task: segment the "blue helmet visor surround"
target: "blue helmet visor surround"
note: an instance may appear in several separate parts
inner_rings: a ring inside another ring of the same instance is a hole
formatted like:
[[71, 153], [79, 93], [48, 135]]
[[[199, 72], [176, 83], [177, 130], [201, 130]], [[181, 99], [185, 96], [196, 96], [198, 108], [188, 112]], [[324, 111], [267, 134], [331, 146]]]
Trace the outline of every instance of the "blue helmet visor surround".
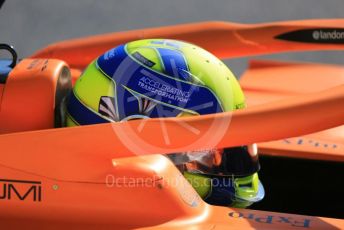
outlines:
[[[157, 117], [173, 117], [177, 116], [182, 112], [187, 112], [202, 115], [223, 112], [221, 103], [214, 93], [208, 88], [202, 85], [189, 81], [190, 77], [184, 58], [179, 51], [172, 55], [171, 50], [165, 49], [158, 50], [166, 67], [167, 74], [158, 72], [141, 63], [132, 56], [127, 53], [125, 44], [108, 51], [97, 59], [96, 64], [100, 72], [114, 82], [115, 88], [108, 90], [113, 90], [116, 96], [112, 100], [114, 110], [110, 117], [105, 117], [97, 111], [85, 107], [81, 100], [73, 92], [68, 104], [68, 111], [78, 124], [83, 125], [123, 120], [127, 117], [139, 114], [152, 118]], [[148, 100], [154, 106], [144, 106]]]

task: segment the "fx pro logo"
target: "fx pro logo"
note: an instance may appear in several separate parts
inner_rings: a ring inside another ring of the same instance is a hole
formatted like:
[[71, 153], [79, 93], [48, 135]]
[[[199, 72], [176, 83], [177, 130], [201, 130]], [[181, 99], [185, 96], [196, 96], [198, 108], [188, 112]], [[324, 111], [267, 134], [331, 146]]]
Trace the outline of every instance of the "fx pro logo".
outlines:
[[42, 198], [42, 193], [41, 182], [35, 181], [16, 180], [6, 179], [0, 179], [0, 201], [3, 200], [15, 200], [26, 201], [41, 202]]

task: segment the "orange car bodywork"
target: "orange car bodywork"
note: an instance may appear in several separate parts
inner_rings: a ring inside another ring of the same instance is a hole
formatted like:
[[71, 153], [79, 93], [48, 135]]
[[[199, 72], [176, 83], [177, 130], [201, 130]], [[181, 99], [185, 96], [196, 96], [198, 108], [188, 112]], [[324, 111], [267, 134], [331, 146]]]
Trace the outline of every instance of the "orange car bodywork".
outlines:
[[[24, 227], [31, 228], [38, 227], [42, 229], [98, 229], [124, 229], [153, 227], [157, 229], [229, 229], [286, 229], [339, 229], [344, 225], [344, 220], [314, 217], [248, 210], [228, 208], [208, 205], [202, 200], [171, 162], [163, 156], [157, 155], [143, 157], [118, 159], [105, 162], [93, 161], [92, 169], [96, 172], [103, 172], [88, 178], [89, 182], [79, 181], [61, 180], [43, 175], [37, 175], [11, 168], [1, 167], [1, 178], [16, 178], [18, 181], [1, 181], [4, 187], [0, 193], [2, 205], [7, 209], [1, 209], [1, 225], [13, 228], [20, 228]], [[19, 195], [24, 196], [26, 192], [30, 191], [24, 200], [20, 200], [14, 190], [18, 191]], [[63, 166], [57, 165], [52, 170], [63, 170]], [[32, 164], [38, 164], [40, 159], [32, 159]], [[3, 193], [6, 187], [8, 194]]]
[[[340, 66], [332, 65], [304, 63], [290, 63], [267, 61], [252, 61], [249, 69], [242, 76], [240, 83], [244, 90], [248, 105], [252, 106], [285, 99], [289, 97], [299, 96], [331, 88], [335, 86], [344, 84], [344, 68]], [[314, 133], [305, 136], [283, 139], [278, 141], [259, 143], [259, 149], [262, 154], [308, 159], [336, 161], [344, 162], [344, 125], [338, 127]], [[326, 114], [326, 109], [322, 112]], [[295, 126], [296, 130], [299, 127]]]
[[116, 46], [133, 40], [153, 38], [164, 38], [182, 40], [196, 44], [212, 53], [219, 58], [228, 58], [250, 56], [271, 53], [296, 51], [327, 50], [344, 50], [343, 44], [325, 44], [301, 42], [294, 42], [276, 39], [276, 36], [292, 31], [306, 29], [329, 28], [343, 28], [344, 23], [344, 19], [324, 19], [322, 20], [313, 20], [291, 21], [272, 23], [252, 24], [253, 25], [225, 22], [205, 22], [162, 27], [160, 28], [148, 28], [124, 32], [119, 32], [60, 42], [51, 45], [35, 53], [32, 57], [47, 58], [54, 58], [65, 61], [73, 68], [82, 69], [86, 66], [94, 59], [108, 50]]
[[[179, 229], [344, 229], [344, 220], [241, 209], [236, 209], [207, 205], [197, 194], [173, 164], [163, 156], [158, 155], [117, 158], [125, 156], [127, 149], [125, 145], [119, 146], [111, 142], [113, 131], [109, 125], [100, 125], [81, 128], [70, 128], [70, 134], [54, 131], [1, 135], [0, 144], [11, 144], [12, 148], [2, 148], [0, 163], [0, 202], [3, 208], [0, 209], [0, 226], [15, 229], [29, 228], [56, 229], [127, 229], [132, 228]], [[65, 65], [69, 64], [74, 81], [79, 77], [83, 68], [101, 53], [121, 43], [141, 38], [164, 37], [186, 40], [197, 44], [223, 58], [278, 52], [285, 50], [343, 49], [343, 46], [335, 45], [319, 46], [315, 44], [294, 43], [265, 39], [292, 30], [315, 27], [328, 27], [335, 23], [344, 25], [343, 20], [315, 20], [307, 22], [291, 22], [253, 26], [218, 22], [195, 24], [158, 29], [151, 29], [106, 35], [56, 44], [39, 52], [32, 57], [40, 62], [33, 69], [27, 69], [33, 60], [27, 59], [21, 62], [12, 72], [5, 86], [0, 85], [1, 104], [0, 111], [0, 125], [2, 133], [53, 128], [54, 95], [55, 79]], [[247, 96], [250, 109], [254, 115], [255, 110], [254, 105], [327, 89], [343, 83], [343, 68], [337, 66], [304, 64], [256, 62], [244, 75], [241, 82]], [[260, 148], [264, 154], [327, 160], [343, 161], [343, 149], [342, 126], [334, 129], [308, 135], [302, 138], [306, 140], [326, 141], [329, 145], [334, 142], [339, 148], [323, 150], [312, 145], [297, 146], [285, 145], [286, 140], [260, 143]], [[324, 92], [331, 103], [328, 108], [332, 108], [341, 101], [334, 96], [343, 92], [343, 87], [338, 87], [336, 92]], [[247, 128], [254, 129], [254, 118], [262, 122], [266, 116], [258, 118], [238, 116], [238, 120], [247, 118]], [[59, 146], [59, 138], [74, 140], [61, 152]], [[302, 127], [302, 134], [306, 128], [310, 132], [317, 127], [304, 127], [296, 116], [294, 121]], [[23, 120], [23, 124], [12, 123], [14, 114]], [[24, 91], [29, 81], [37, 81], [37, 85]], [[237, 131], [239, 127], [234, 115], [231, 127]], [[308, 89], [310, 73], [317, 78]], [[177, 137], [180, 133], [167, 123], [168, 128]], [[316, 103], [309, 95], [303, 102]], [[334, 76], [331, 81], [323, 78], [323, 74]], [[185, 141], [193, 141], [188, 136], [178, 144], [183, 145]], [[37, 151], [25, 152], [25, 146], [33, 150], [36, 145]], [[340, 123], [340, 113], [336, 113], [336, 124]], [[157, 130], [158, 125], [151, 122], [149, 127]], [[49, 59], [49, 65], [42, 71], [44, 62]], [[277, 129], [272, 126], [266, 128], [266, 132]], [[38, 110], [41, 122], [36, 124]], [[39, 149], [52, 149], [43, 154]], [[264, 30], [264, 37], [256, 36]], [[185, 120], [192, 124], [196, 119]], [[233, 138], [233, 145], [240, 143]], [[135, 121], [129, 124], [137, 128]], [[252, 41], [248, 38], [253, 36], [257, 39]], [[284, 106], [276, 102], [275, 107]], [[143, 154], [151, 150], [142, 149]], [[274, 119], [273, 112], [268, 118]], [[325, 116], [318, 111], [319, 117]], [[22, 104], [17, 104], [23, 98]], [[48, 76], [55, 76], [49, 80]], [[314, 119], [306, 117], [302, 119]]]
[[63, 61], [52, 59], [24, 59], [11, 71], [5, 84], [0, 86], [0, 95], [2, 95], [0, 106], [0, 133], [4, 133], [35, 130], [45, 129], [54, 127], [54, 107], [57, 84], [57, 80], [63, 69], [68, 66]]

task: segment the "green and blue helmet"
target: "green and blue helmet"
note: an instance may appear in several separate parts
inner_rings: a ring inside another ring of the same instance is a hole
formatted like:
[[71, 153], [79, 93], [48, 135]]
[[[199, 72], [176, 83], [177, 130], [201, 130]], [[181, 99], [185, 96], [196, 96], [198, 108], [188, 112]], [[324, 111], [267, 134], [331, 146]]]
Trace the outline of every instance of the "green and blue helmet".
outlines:
[[[96, 59], [89, 65], [75, 84], [67, 105], [66, 126], [72, 126], [111, 122], [116, 122], [142, 118], [169, 117], [201, 115], [237, 110], [245, 107], [245, 98], [238, 82], [233, 74], [223, 62], [207, 51], [195, 45], [181, 41], [162, 39], [148, 39], [144, 40], [133, 41], [110, 50]], [[222, 164], [215, 167], [211, 166], [212, 170], [183, 170], [184, 174], [200, 195], [210, 203], [224, 205], [236, 205], [240, 200], [255, 201], [262, 199], [260, 183], [257, 174], [259, 167], [258, 159], [249, 155], [246, 146], [241, 148], [244, 153], [234, 154], [227, 150], [222, 150]], [[231, 193], [219, 193], [214, 185], [214, 178], [218, 175], [229, 179], [234, 183], [226, 190], [231, 190]], [[242, 161], [240, 155], [246, 156], [245, 161], [252, 162], [247, 164], [247, 169], [234, 170], [236, 163], [227, 161]], [[209, 178], [199, 187], [194, 183], [202, 178]], [[218, 202], [218, 200], [226, 200], [226, 202]], [[241, 180], [246, 186], [241, 186]]]

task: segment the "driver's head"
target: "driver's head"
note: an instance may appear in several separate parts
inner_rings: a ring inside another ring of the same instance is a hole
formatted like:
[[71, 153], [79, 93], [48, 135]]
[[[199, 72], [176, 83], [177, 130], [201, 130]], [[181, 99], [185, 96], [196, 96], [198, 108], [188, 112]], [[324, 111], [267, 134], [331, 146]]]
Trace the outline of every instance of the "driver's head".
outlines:
[[[71, 126], [120, 121], [142, 118], [193, 116], [236, 110], [245, 107], [245, 101], [243, 93], [235, 77], [223, 62], [205, 50], [195, 45], [175, 40], [157, 39], [146, 39], [127, 43], [110, 50], [91, 63], [78, 80], [75, 85], [67, 106], [67, 126]], [[198, 192], [210, 203], [231, 205], [241, 203], [237, 206], [244, 206], [242, 200], [248, 203], [257, 201], [260, 186], [257, 174], [259, 167], [256, 155], [249, 154], [246, 146], [220, 150], [211, 150], [200, 153], [191, 152], [179, 154], [186, 156], [187, 161], [179, 161], [175, 155], [171, 157]], [[225, 178], [232, 181], [231, 186], [221, 188], [230, 192], [216, 193], [222, 189], [216, 189], [215, 178]], [[194, 182], [200, 178], [208, 178], [208, 182], [198, 188]]]

